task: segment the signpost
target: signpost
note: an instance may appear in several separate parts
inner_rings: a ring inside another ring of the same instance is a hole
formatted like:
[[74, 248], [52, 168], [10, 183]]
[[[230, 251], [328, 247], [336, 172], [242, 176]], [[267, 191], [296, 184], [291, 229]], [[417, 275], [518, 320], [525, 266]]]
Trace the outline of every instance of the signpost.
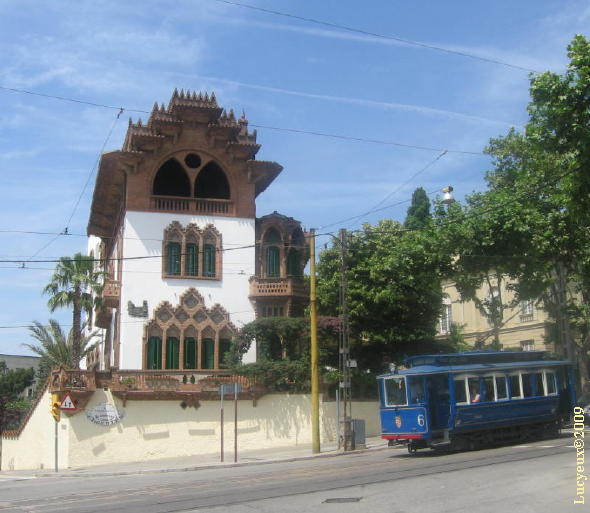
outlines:
[[224, 399], [224, 395], [234, 393], [234, 462], [237, 462], [237, 449], [238, 445], [237, 440], [238, 430], [237, 426], [238, 420], [238, 402], [237, 404], [238, 393], [241, 389], [241, 385], [236, 382], [232, 383], [226, 384], [220, 384], [219, 388], [220, 398], [220, 446], [221, 444], [220, 453], [220, 461], [224, 463], [224, 408], [223, 403]]

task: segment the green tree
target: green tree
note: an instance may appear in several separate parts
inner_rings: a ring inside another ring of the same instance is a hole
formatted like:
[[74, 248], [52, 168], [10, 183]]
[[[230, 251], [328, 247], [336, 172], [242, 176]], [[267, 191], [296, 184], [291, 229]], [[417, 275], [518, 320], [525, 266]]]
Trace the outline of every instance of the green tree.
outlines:
[[[348, 242], [347, 268], [349, 317], [351, 337], [351, 350], [363, 368], [378, 371], [388, 359], [395, 358], [400, 343], [412, 343], [419, 347], [419, 343], [433, 340], [442, 305], [441, 272], [447, 259], [439, 251], [437, 243], [430, 230], [405, 231], [399, 223], [389, 220], [382, 220], [376, 226], [364, 225], [362, 230], [351, 233]], [[322, 315], [338, 315], [339, 309], [340, 249], [333, 247], [321, 252], [318, 267], [318, 296], [319, 310]]]
[[[488, 190], [467, 197], [464, 207], [455, 205], [447, 211], [439, 207], [436, 211], [436, 223], [449, 248], [454, 247], [458, 256], [453, 263], [452, 277], [458, 279], [458, 286], [466, 299], [473, 295], [473, 291], [492, 275], [507, 280], [514, 294], [512, 304], [497, 300], [495, 317], [496, 327], [503, 323], [502, 309], [521, 300], [541, 298], [546, 309], [556, 316], [565, 310], [570, 314], [580, 360], [587, 360], [590, 347], [590, 240], [587, 233], [590, 228], [590, 93], [590, 44], [583, 36], [576, 36], [568, 48], [570, 62], [566, 72], [561, 75], [549, 72], [531, 77], [529, 119], [523, 134], [512, 130], [505, 136], [492, 139], [486, 151], [493, 157], [493, 169], [486, 174]], [[565, 309], [556, 300], [558, 263], [566, 269], [571, 292]], [[582, 376], [587, 376], [587, 363], [581, 365]]]
[[96, 335], [96, 333], [87, 334], [81, 334], [77, 343], [79, 345], [74, 344], [75, 332], [73, 327], [68, 333], [64, 331], [56, 320], [50, 319], [48, 326], [43, 325], [37, 321], [33, 321], [34, 325], [29, 328], [32, 337], [37, 340], [38, 344], [22, 344], [40, 356], [41, 356], [40, 369], [45, 369], [45, 372], [55, 367], [62, 367], [70, 369], [75, 368], [75, 363], [89, 354], [97, 345], [90, 342]]
[[28, 410], [30, 406], [30, 402], [25, 399], [21, 399], [19, 396], [33, 381], [35, 374], [34, 369], [7, 369], [5, 361], [0, 361], [0, 438], [4, 430], [16, 428], [20, 422], [21, 418]]
[[71, 257], [62, 257], [56, 266], [50, 282], [44, 289], [44, 293], [52, 295], [47, 302], [51, 312], [61, 307], [73, 307], [72, 349], [71, 364], [72, 368], [79, 368], [79, 360], [83, 357], [81, 343], [83, 337], [82, 330], [82, 312], [90, 313], [97, 304], [102, 289], [101, 280], [103, 273], [95, 271], [94, 260], [90, 257], [78, 253]]
[[413, 192], [410, 208], [409, 206], [404, 224], [404, 228], [411, 230], [418, 230], [426, 228], [429, 224], [431, 219], [430, 207], [431, 207], [430, 201], [425, 191], [421, 186]]

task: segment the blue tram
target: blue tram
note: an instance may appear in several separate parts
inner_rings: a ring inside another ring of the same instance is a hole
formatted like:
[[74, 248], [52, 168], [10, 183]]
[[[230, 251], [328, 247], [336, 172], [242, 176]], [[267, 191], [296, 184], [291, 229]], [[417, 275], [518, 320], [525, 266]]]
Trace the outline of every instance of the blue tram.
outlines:
[[447, 449], [468, 449], [531, 438], [557, 435], [562, 421], [570, 415], [575, 402], [575, 390], [572, 367], [569, 362], [553, 360], [548, 353], [543, 351], [507, 352], [476, 351], [460, 353], [408, 357], [404, 362], [406, 367], [378, 376], [382, 438], [390, 439], [390, 444], [406, 443], [411, 454], [420, 448]]

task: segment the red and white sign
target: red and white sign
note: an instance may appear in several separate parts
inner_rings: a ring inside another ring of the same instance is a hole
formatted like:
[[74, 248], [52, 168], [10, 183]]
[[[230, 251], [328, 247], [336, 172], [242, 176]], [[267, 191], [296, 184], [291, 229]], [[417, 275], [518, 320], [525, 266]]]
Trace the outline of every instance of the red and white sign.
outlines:
[[76, 410], [76, 407], [68, 391], [65, 396], [60, 406], [60, 409], [63, 410], [69, 411]]

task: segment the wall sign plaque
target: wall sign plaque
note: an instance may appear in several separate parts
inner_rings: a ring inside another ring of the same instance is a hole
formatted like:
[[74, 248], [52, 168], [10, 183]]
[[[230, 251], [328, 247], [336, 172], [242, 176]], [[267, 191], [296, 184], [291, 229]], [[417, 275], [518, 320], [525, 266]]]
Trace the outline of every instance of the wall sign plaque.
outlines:
[[95, 405], [86, 411], [86, 415], [89, 420], [95, 424], [109, 426], [118, 423], [124, 416], [124, 411], [117, 409], [114, 405], [107, 403], [100, 403]]
[[142, 306], [135, 306], [132, 301], [128, 301], [128, 312], [129, 316], [134, 317], [140, 317], [148, 318], [148, 304], [146, 300], [144, 300]]

